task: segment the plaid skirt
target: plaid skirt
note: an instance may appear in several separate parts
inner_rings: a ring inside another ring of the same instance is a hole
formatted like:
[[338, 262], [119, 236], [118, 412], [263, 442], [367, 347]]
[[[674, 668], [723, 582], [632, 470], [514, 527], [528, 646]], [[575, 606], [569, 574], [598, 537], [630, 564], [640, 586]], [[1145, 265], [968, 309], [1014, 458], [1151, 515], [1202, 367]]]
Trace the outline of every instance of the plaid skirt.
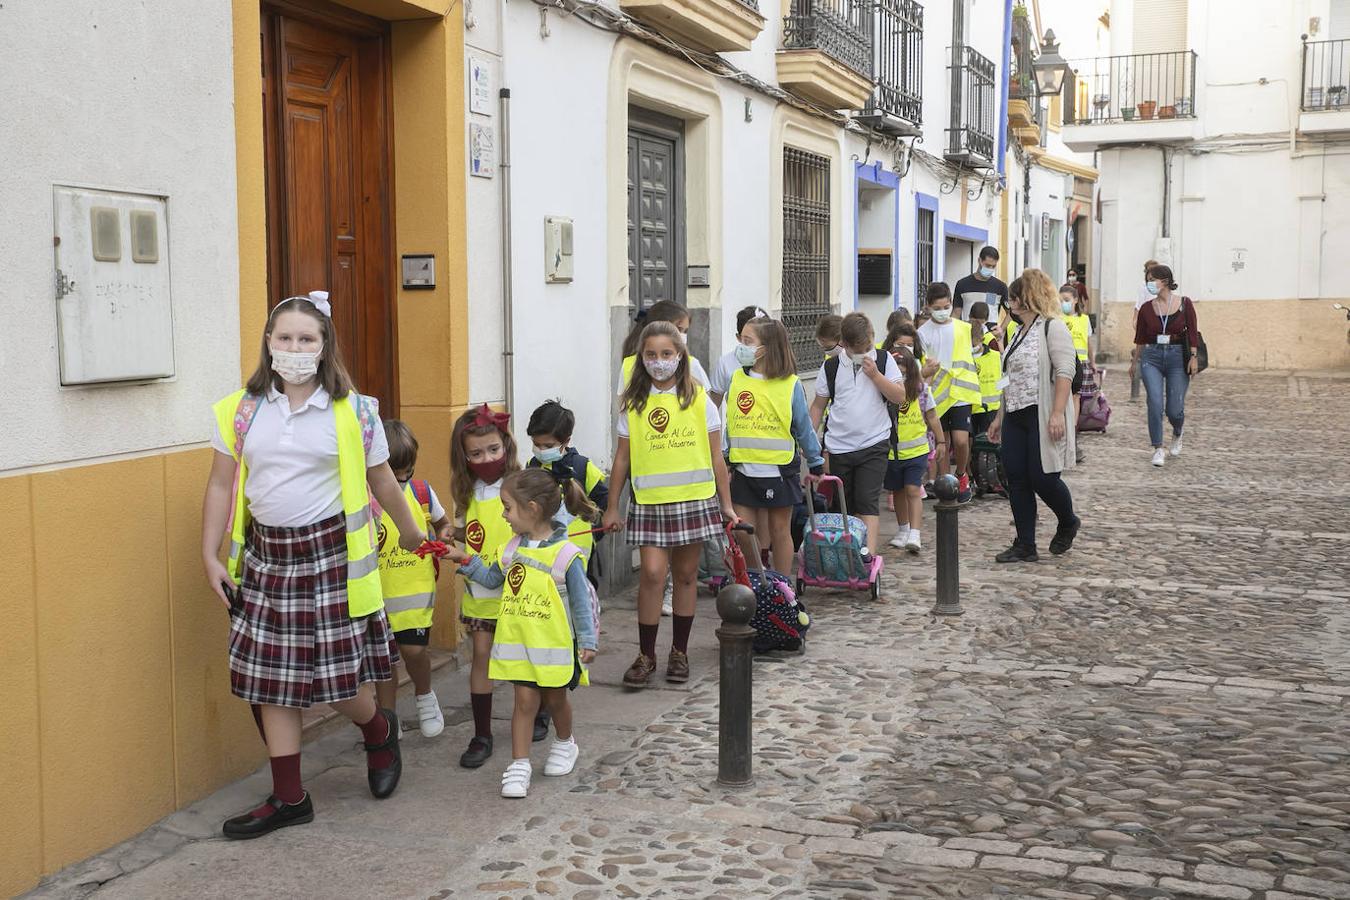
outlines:
[[633, 502], [629, 509], [626, 530], [627, 543], [638, 546], [675, 547], [701, 543], [718, 538], [723, 532], [723, 520], [718, 499], [714, 497], [709, 499], [649, 505]]
[[398, 653], [384, 610], [355, 620], [347, 614], [345, 517], [340, 514], [315, 524], [296, 528], [273, 527], [252, 523], [244, 550], [240, 603], [231, 618], [229, 657], [232, 692], [250, 703], [301, 708], [353, 698], [362, 682], [391, 680]]

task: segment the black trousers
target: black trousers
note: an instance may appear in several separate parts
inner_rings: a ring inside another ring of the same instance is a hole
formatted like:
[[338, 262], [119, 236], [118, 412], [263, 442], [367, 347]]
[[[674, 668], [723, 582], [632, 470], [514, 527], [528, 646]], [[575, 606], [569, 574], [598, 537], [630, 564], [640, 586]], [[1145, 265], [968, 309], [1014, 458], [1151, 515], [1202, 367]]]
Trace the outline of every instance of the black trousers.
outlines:
[[1071, 493], [1059, 473], [1044, 473], [1041, 462], [1038, 406], [1033, 405], [1004, 415], [1001, 438], [1001, 456], [1007, 476], [1009, 497], [1015, 522], [1018, 543], [1029, 548], [1036, 547], [1036, 496], [1040, 497], [1056, 516], [1060, 527], [1071, 525], [1075, 518]]

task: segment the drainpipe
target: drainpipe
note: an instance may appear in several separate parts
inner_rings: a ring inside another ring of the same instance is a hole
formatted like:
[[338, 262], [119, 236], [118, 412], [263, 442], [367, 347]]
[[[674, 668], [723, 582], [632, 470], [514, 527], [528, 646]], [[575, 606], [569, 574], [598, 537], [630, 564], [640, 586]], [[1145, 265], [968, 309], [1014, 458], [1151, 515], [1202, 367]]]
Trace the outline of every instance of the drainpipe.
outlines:
[[501, 132], [501, 149], [498, 167], [500, 172], [502, 213], [501, 218], [501, 246], [503, 293], [502, 301], [503, 337], [504, 403], [508, 412], [513, 412], [514, 402], [513, 307], [511, 238], [512, 228], [511, 183], [511, 130], [510, 111], [511, 89], [503, 88], [499, 92]]
[[1170, 238], [1171, 171], [1171, 152], [1165, 145], [1160, 147], [1163, 163], [1161, 233], [1161, 238]]

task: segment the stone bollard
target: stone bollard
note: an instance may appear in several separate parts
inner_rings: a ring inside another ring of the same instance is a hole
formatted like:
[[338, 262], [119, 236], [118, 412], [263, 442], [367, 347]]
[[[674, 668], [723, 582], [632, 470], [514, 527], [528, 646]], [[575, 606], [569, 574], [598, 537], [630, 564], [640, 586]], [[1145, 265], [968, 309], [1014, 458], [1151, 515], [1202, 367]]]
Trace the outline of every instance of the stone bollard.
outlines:
[[960, 605], [958, 521], [960, 507], [956, 501], [959, 487], [957, 478], [949, 474], [936, 479], [934, 488], [939, 501], [936, 507], [937, 527], [936, 548], [936, 602], [931, 615], [954, 616], [962, 615], [964, 611]]
[[724, 786], [740, 787], [752, 784], [752, 642], [754, 630], [750, 625], [756, 606], [755, 593], [745, 585], [731, 583], [720, 591], [715, 604], [723, 625], [715, 631], [720, 642], [719, 753], [718, 783]]

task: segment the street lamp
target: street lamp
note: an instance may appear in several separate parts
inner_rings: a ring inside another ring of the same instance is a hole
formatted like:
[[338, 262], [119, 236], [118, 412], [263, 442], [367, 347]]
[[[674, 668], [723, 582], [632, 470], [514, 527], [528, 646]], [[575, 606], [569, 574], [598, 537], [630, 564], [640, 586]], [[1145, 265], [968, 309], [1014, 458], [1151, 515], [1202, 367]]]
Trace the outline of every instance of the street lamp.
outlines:
[[1032, 63], [1039, 96], [1052, 96], [1060, 93], [1064, 79], [1068, 71], [1068, 64], [1060, 54], [1053, 30], [1046, 30], [1039, 57]]

